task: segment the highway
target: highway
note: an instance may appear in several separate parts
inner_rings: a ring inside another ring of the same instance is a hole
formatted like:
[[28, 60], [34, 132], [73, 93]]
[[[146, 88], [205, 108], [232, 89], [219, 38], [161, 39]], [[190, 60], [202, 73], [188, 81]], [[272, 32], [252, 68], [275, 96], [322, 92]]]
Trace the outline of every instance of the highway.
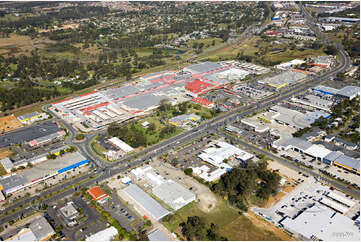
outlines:
[[[130, 168], [138, 166], [152, 158], [168, 152], [173, 149], [184, 144], [195, 138], [217, 130], [223, 126], [240, 119], [245, 116], [265, 109], [289, 98], [296, 94], [302, 93], [311, 87], [318, 85], [330, 78], [335, 77], [337, 73], [346, 71], [350, 65], [350, 59], [342, 45], [336, 44], [338, 51], [338, 64], [333, 69], [326, 73], [312, 77], [308, 82], [296, 85], [282, 92], [278, 95], [274, 95], [261, 101], [254, 105], [242, 106], [204, 122], [194, 129], [187, 131], [139, 152], [135, 154], [110, 163], [103, 160], [92, 152], [89, 147], [90, 140], [97, 135], [106, 132], [102, 130], [85, 135], [86, 137], [84, 142], [74, 142], [74, 135], [77, 131], [69, 124], [60, 119], [55, 116], [56, 121], [62, 123], [68, 130], [70, 135], [66, 141], [67, 144], [76, 146], [82, 154], [95, 163], [98, 168], [96, 173], [91, 173], [84, 176], [72, 180], [43, 192], [37, 196], [31, 197], [21, 201], [17, 202], [6, 208], [9, 212], [14, 208], [24, 207], [22, 210], [0, 218], [0, 224], [3, 224], [20, 216], [34, 212], [35, 208], [31, 207], [26, 207], [32, 200], [37, 200], [37, 197], [42, 197], [54, 191], [62, 189], [66, 187], [71, 187], [75, 184], [90, 177], [92, 175], [100, 175], [95, 178], [81, 185], [87, 187], [100, 182], [120, 172], [124, 172]], [[268, 153], [266, 155], [296, 170], [317, 176], [305, 168], [297, 166], [290, 162]], [[41, 202], [48, 204], [72, 194], [75, 190], [71, 188]], [[339, 183], [329, 180], [328, 182], [340, 190], [353, 195], [355, 191]], [[311, 18], [304, 13], [307, 18], [307, 24], [313, 29], [315, 26]], [[260, 153], [265, 153], [265, 151], [256, 147], [250, 147]], [[324, 35], [318, 35], [324, 42], [326, 40]], [[236, 141], [246, 146], [250, 146], [246, 142]], [[49, 113], [48, 106], [44, 106], [43, 109]], [[302, 6], [302, 11], [305, 11]]]

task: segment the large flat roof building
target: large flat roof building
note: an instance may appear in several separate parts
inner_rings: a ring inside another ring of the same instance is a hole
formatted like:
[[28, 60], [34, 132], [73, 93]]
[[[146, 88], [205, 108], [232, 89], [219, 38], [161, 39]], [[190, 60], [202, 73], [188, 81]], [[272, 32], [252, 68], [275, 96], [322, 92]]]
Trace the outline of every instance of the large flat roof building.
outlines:
[[[288, 217], [280, 222], [284, 227], [284, 228], [292, 233], [299, 234], [306, 238], [310, 240], [339, 241], [359, 241], [360, 239], [360, 232], [354, 221], [347, 217], [325, 206], [321, 205], [316, 205], [303, 212], [294, 219]], [[344, 236], [345, 234], [347, 238]]]
[[44, 217], [41, 217], [37, 219], [30, 223], [29, 228], [24, 228], [17, 233], [17, 234], [9, 238], [5, 240], [7, 241], [46, 241], [50, 240], [50, 237], [55, 234], [55, 232], [51, 226]]
[[167, 235], [160, 230], [158, 229], [157, 229], [154, 231], [147, 235], [149, 236], [148, 237], [149, 241], [171, 241]]
[[88, 160], [78, 152], [72, 153], [67, 153], [60, 157], [58, 157], [54, 160], [51, 159], [36, 165], [31, 168], [20, 171], [15, 174], [0, 179], [0, 183], [3, 187], [3, 191], [7, 195], [22, 189], [28, 186], [42, 181], [50, 178], [57, 175], [76, 168], [85, 165], [89, 163], [89, 160]]
[[134, 149], [126, 143], [118, 138], [119, 137], [113, 137], [108, 140], [112, 145], [113, 145], [119, 149], [126, 153], [133, 151]]
[[292, 84], [301, 80], [307, 77], [307, 74], [300, 72], [292, 70], [290, 70], [285, 72], [284, 72], [275, 76], [266, 78], [260, 81], [259, 82], [259, 83], [264, 84], [266, 84], [274, 88], [279, 89], [280, 89], [290, 84]]
[[113, 238], [118, 234], [118, 230], [114, 227], [112, 226], [108, 228], [107, 228], [92, 235], [85, 239], [85, 241], [112, 241]]
[[153, 217], [157, 220], [159, 220], [171, 213], [161, 205], [149, 195], [136, 185], [135, 184], [131, 184], [122, 190], [130, 197], [141, 207], [145, 210]]
[[347, 99], [351, 100], [356, 97], [360, 94], [360, 87], [356, 86], [345, 86], [344, 88], [340, 89], [337, 93], [338, 96], [343, 98], [347, 98]]
[[297, 129], [302, 129], [310, 126], [310, 124], [306, 119], [306, 115], [300, 112], [280, 106], [276, 105], [271, 108], [271, 111], [274, 111], [280, 114], [274, 117], [275, 120], [280, 123], [285, 124], [286, 124]]
[[0, 136], [0, 148], [3, 147], [16, 144], [22, 144], [28, 142], [32, 140], [41, 138], [42, 137], [62, 131], [62, 127], [58, 126], [56, 122], [49, 121], [47, 122], [40, 123], [30, 126], [30, 127], [19, 130]]
[[191, 202], [195, 200], [195, 194], [194, 194], [187, 189], [175, 182], [171, 180], [167, 180], [167, 181], [157, 186], [152, 189], [152, 193], [171, 207], [172, 209], [177, 210], [181, 208]]
[[183, 70], [186, 71], [190, 72], [194, 74], [200, 73], [204, 73], [212, 71], [218, 69], [222, 68], [222, 65], [219, 64], [215, 62], [202, 62], [204, 63], [195, 64], [184, 68]]

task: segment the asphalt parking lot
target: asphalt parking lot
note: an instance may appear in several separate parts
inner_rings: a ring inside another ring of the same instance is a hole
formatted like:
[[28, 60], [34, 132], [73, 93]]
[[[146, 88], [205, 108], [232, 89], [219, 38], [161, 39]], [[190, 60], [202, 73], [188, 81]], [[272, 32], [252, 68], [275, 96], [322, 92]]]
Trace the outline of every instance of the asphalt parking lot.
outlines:
[[57, 209], [64, 204], [60, 201], [49, 206], [45, 215], [45, 217], [51, 225], [55, 228], [62, 224], [62, 231], [61, 236], [66, 240], [76, 241], [83, 240], [87, 237], [100, 231], [106, 228], [107, 224], [95, 208], [91, 207], [90, 202], [84, 198], [80, 197], [69, 197], [71, 198], [65, 199], [65, 203], [69, 201], [73, 201], [77, 208], [81, 208], [83, 211], [83, 213], [87, 215], [87, 219], [81, 222], [77, 225], [73, 227], [68, 227], [65, 222], [58, 214]]
[[138, 228], [143, 228], [144, 224], [142, 218], [141, 218], [133, 212], [121, 201], [120, 200], [115, 193], [111, 193], [111, 199], [106, 202], [103, 206], [104, 210], [110, 213], [112, 217], [118, 221], [122, 227], [126, 229], [129, 233], [133, 230], [138, 231]]
[[167, 158], [171, 163], [174, 166], [178, 166], [181, 168], [185, 169], [189, 167], [196, 167], [201, 166], [206, 163], [204, 163], [199, 157], [198, 159], [198, 155], [205, 147], [208, 144], [213, 140], [214, 140], [214, 137], [204, 137], [198, 142], [194, 141], [193, 143], [179, 150], [169, 153], [168, 157]]
[[239, 122], [232, 124], [236, 127], [240, 128], [243, 132], [241, 138], [249, 143], [250, 143], [254, 144], [263, 148], [269, 148], [276, 139], [273, 135], [270, 134], [270, 132], [258, 133], [254, 131], [253, 130], [253, 129]]
[[60, 128], [56, 123], [57, 122], [50, 121], [46, 121], [48, 122], [39, 123], [29, 127], [25, 128], [18, 129], [17, 131], [12, 132], [5, 135], [0, 136], [0, 147], [6, 147], [10, 145], [16, 144], [20, 144], [26, 142], [54, 133], [61, 130], [61, 126]]

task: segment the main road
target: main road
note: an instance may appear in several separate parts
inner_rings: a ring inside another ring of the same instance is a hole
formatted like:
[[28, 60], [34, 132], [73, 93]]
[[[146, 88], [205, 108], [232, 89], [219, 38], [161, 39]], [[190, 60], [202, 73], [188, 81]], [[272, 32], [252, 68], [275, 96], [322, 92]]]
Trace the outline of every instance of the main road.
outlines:
[[[228, 123], [233, 122], [243, 117], [253, 113], [267, 108], [277, 103], [287, 99], [327, 80], [336, 76], [336, 74], [347, 70], [350, 65], [350, 59], [348, 55], [341, 44], [336, 44], [339, 58], [338, 63], [332, 70], [326, 73], [312, 77], [308, 82], [296, 85], [278, 94], [265, 99], [254, 105], [243, 106], [234, 109], [228, 112], [203, 123], [196, 128], [180, 134], [165, 141], [143, 150], [134, 155], [129, 156], [115, 162], [110, 163], [105, 161], [94, 155], [89, 146], [89, 142], [97, 133], [86, 135], [86, 141], [79, 143], [74, 142], [73, 138], [76, 131], [72, 126], [59, 119], [56, 120], [60, 122], [70, 131], [70, 136], [66, 142], [77, 147], [85, 155], [97, 165], [100, 169], [95, 173], [86, 175], [75, 179], [41, 193], [38, 197], [43, 197], [57, 190], [68, 187], [69, 189], [62, 192], [56, 195], [46, 199], [42, 202], [48, 204], [59, 199], [72, 194], [75, 190], [72, 187], [76, 184], [88, 178], [92, 175], [96, 175], [96, 178], [87, 181], [81, 186], [89, 186], [100, 182], [120, 172], [124, 172], [130, 168], [140, 165], [150, 159], [165, 153], [197, 137], [204, 135], [220, 128]], [[19, 217], [19, 216], [28, 214], [34, 212], [35, 208], [27, 206], [33, 200], [37, 200], [37, 197], [31, 197], [13, 204], [5, 209], [10, 212], [14, 208], [25, 207], [21, 210], [0, 218], [0, 224], [2, 224]], [[301, 9], [308, 20], [307, 23], [312, 30], [316, 26], [310, 17], [301, 5]], [[352, 193], [349, 188], [338, 183], [334, 186], [348, 193]], [[326, 36], [320, 35], [315, 31], [316, 35], [324, 41]], [[97, 132], [102, 134], [105, 130]], [[43, 108], [48, 112], [48, 107]], [[299, 167], [293, 167], [299, 170]]]

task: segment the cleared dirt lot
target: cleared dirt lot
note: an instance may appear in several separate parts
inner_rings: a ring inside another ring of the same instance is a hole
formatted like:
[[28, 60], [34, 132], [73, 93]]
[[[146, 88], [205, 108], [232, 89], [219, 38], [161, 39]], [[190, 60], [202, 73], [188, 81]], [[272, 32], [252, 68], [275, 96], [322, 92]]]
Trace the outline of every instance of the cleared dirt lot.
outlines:
[[9, 116], [1, 117], [0, 120], [0, 134], [3, 133], [9, 132], [11, 131], [19, 128], [23, 126], [22, 125], [15, 116], [11, 115]]
[[301, 174], [298, 174], [298, 172], [283, 165], [278, 162], [274, 161], [268, 161], [268, 168], [274, 170], [279, 170], [279, 173], [283, 176], [290, 179], [296, 180], [299, 178], [303, 179]]
[[6, 148], [0, 148], [0, 159], [4, 159], [3, 158], [11, 156], [13, 153], [13, 152]]
[[272, 232], [275, 235], [283, 240], [287, 241], [294, 240], [291, 236], [287, 235], [283, 230], [279, 228], [258, 216], [254, 213], [250, 211], [244, 214], [252, 223], [258, 227], [263, 230]]
[[184, 174], [182, 170], [178, 168], [174, 168], [174, 167], [167, 163], [161, 162], [160, 160], [156, 159], [151, 165], [162, 175], [177, 182], [188, 189], [192, 186], [192, 191], [196, 196], [197, 201], [199, 201], [198, 204], [199, 207], [202, 211], [207, 212], [211, 211], [217, 204], [217, 199], [215, 195], [210, 191], [208, 187], [200, 183], [193, 178]]

